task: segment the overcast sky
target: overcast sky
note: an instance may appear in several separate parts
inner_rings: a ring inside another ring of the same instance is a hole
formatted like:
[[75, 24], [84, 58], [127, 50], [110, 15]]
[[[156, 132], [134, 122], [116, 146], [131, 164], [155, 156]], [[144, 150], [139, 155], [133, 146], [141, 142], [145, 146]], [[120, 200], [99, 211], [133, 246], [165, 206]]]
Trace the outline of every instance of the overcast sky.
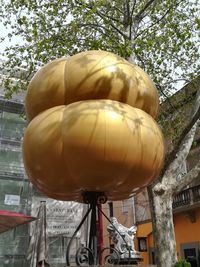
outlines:
[[[0, 42], [0, 54], [2, 54], [7, 46], [10, 46], [18, 43], [22, 41], [23, 40], [19, 37], [15, 36], [9, 41], [9, 40], [7, 37], [6, 40], [2, 42]], [[0, 22], [0, 38], [5, 37], [9, 32], [8, 28], [7, 30], [6, 27], [2, 24], [4, 23]]]

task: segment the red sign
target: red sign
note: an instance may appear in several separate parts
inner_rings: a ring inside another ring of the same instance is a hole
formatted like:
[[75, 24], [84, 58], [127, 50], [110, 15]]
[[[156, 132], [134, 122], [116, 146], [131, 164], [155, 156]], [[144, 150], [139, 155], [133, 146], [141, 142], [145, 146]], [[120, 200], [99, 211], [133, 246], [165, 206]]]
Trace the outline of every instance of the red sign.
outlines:
[[29, 216], [22, 214], [9, 211], [1, 210], [0, 211], [0, 233], [2, 233], [18, 226], [23, 224], [28, 223], [32, 221], [37, 219], [37, 218], [30, 216]]

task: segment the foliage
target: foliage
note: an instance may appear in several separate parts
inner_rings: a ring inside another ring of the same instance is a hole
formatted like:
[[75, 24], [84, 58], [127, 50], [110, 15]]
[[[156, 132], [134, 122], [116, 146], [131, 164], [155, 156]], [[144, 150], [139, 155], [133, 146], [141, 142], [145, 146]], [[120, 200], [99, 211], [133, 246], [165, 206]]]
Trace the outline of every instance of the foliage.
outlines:
[[5, 26], [11, 29], [7, 37], [11, 40], [15, 36], [20, 36], [22, 39], [22, 43], [10, 46], [6, 49], [5, 54], [8, 59], [7, 63], [2, 67], [8, 71], [9, 76], [16, 76], [16, 67], [24, 68], [18, 81], [14, 86], [10, 79], [4, 79], [4, 85], [8, 91], [9, 95], [26, 87], [26, 81], [28, 81], [39, 65], [59, 57], [66, 55], [72, 55], [80, 51], [88, 49], [101, 49], [111, 51], [120, 55], [136, 63], [145, 69], [166, 96], [173, 89], [172, 82], [175, 79], [191, 80], [198, 72], [197, 61], [199, 57], [198, 52], [197, 34], [199, 27], [198, 11], [197, 4], [198, 0], [140, 0], [142, 1], [120, 0], [111, 1], [107, 0], [71, 0], [67, 1], [63, 0], [54, 1], [50, 0], [16, 0], [8, 1], [0, 0], [0, 16]]
[[185, 260], [180, 260], [177, 262], [176, 263], [174, 267], [191, 267], [191, 264]]
[[185, 86], [183, 88], [161, 104], [161, 110], [158, 119], [158, 121], [163, 131], [164, 136], [167, 141], [168, 145], [167, 153], [170, 153], [178, 141], [184, 129], [191, 119], [191, 115], [194, 104], [195, 98], [198, 90], [198, 86], [200, 82], [200, 76]]

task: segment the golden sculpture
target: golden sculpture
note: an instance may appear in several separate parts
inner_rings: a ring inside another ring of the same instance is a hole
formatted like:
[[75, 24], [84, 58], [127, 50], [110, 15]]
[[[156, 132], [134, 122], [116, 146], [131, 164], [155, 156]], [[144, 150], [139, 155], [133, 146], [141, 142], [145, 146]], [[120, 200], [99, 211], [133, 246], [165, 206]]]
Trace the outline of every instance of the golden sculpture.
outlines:
[[42, 68], [35, 76], [29, 86], [26, 101], [27, 116], [31, 121], [26, 130], [23, 143], [23, 155], [25, 168], [28, 176], [34, 185], [41, 191], [50, 197], [57, 199], [83, 201], [82, 196], [83, 192], [103, 192], [111, 200], [118, 200], [130, 197], [139, 190], [153, 181], [158, 175], [164, 161], [164, 149], [162, 133], [151, 115], [155, 117], [158, 110], [158, 96], [152, 81], [139, 67], [133, 66], [121, 58], [105, 51], [90, 51], [81, 53], [70, 58], [56, 60]]
[[63, 58], [55, 60], [40, 69], [33, 78], [29, 85], [25, 104], [27, 117], [29, 121], [39, 114], [42, 111], [55, 106], [64, 105], [83, 100], [102, 99], [107, 99], [119, 101], [141, 109], [148, 113], [155, 118], [158, 112], [159, 102], [157, 91], [150, 77], [139, 67], [130, 63], [122, 58], [109, 52], [101, 51], [86, 51], [73, 56], [69, 58]]

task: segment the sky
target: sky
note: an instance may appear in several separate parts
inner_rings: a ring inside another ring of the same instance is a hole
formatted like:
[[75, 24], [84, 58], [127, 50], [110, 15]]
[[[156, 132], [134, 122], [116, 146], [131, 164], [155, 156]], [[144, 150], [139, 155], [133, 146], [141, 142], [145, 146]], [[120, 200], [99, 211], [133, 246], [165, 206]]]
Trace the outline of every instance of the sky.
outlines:
[[[23, 40], [19, 37], [15, 36], [9, 41], [9, 40], [7, 37], [6, 40], [2, 42], [0, 42], [0, 54], [2, 54], [7, 46], [13, 45], [18, 43], [22, 41]], [[9, 32], [8, 28], [7, 30], [6, 27], [2, 24], [4, 23], [0, 22], [0, 38], [5, 37]]]

